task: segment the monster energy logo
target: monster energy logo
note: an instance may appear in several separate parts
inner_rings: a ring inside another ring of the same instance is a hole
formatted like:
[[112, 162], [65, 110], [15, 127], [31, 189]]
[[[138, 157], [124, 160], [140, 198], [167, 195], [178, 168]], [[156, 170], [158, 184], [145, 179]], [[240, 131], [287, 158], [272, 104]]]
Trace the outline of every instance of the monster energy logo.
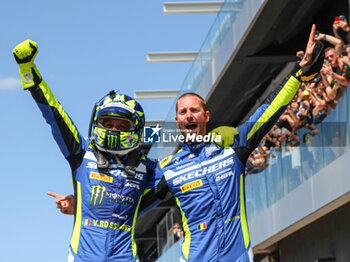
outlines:
[[135, 203], [135, 202], [134, 198], [127, 196], [122, 195], [114, 192], [107, 192], [105, 187], [98, 185], [91, 185], [91, 192], [90, 205], [96, 206], [98, 200], [98, 205], [101, 205], [103, 200], [104, 196], [108, 197], [110, 202], [113, 202], [125, 205], [130, 205]]
[[118, 136], [112, 135], [107, 135], [107, 147], [109, 148], [113, 148], [117, 147], [118, 143]]
[[101, 205], [104, 195], [104, 193], [106, 189], [105, 187], [98, 185], [91, 185], [91, 192], [90, 205], [93, 205], [94, 208], [96, 205], [97, 200], [101, 192], [100, 202], [99, 200], [99, 205]]
[[[106, 196], [110, 198], [111, 199], [122, 201], [120, 203], [127, 205], [131, 203], [132, 204], [134, 204], [134, 198], [127, 196], [122, 195], [117, 193], [106, 192]], [[118, 201], [117, 203], [119, 203]]]

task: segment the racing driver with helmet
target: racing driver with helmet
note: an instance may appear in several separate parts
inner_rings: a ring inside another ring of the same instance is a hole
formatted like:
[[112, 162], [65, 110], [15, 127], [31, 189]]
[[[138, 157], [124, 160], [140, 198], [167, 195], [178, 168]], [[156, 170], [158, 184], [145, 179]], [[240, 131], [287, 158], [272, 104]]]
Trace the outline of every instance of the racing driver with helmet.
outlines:
[[51, 127], [53, 136], [61, 151], [71, 167], [75, 197], [75, 213], [74, 226], [70, 243], [68, 261], [92, 261], [96, 262], [109, 261], [138, 261], [136, 245], [133, 239], [133, 232], [141, 198], [150, 193], [152, 185], [154, 184], [153, 171], [155, 163], [141, 154], [138, 145], [141, 138], [145, 120], [143, 109], [137, 101], [125, 95], [112, 91], [96, 103], [93, 110], [89, 130], [89, 138], [84, 138], [53, 94], [34, 64], [34, 60], [38, 50], [37, 43], [28, 39], [15, 47], [13, 51], [16, 60], [19, 65], [23, 88], [29, 90], [47, 122]]

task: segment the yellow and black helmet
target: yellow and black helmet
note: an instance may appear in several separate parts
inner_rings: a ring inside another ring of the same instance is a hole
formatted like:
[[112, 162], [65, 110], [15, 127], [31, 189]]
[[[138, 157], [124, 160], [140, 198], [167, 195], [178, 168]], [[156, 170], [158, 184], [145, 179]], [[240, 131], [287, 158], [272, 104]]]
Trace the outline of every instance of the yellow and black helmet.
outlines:
[[[145, 118], [143, 110], [140, 104], [132, 98], [124, 94], [120, 94], [115, 90], [111, 91], [99, 101], [95, 105], [92, 114], [89, 129], [89, 138], [92, 131], [92, 141], [98, 150], [115, 154], [126, 154], [138, 147], [138, 144], [141, 139], [144, 125], [145, 123]], [[113, 128], [104, 124], [106, 119], [116, 119], [123, 123], [120, 129], [117, 127]]]

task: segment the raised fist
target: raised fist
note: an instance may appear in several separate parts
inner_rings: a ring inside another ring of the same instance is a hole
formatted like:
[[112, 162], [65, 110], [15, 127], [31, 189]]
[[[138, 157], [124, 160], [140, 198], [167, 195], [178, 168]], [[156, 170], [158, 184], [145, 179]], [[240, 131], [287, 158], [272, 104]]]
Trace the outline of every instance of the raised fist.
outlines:
[[38, 52], [38, 48], [37, 43], [29, 39], [27, 39], [18, 45], [13, 49], [13, 53], [17, 63], [19, 64], [28, 63], [34, 63], [35, 56], [36, 56]]
[[41, 76], [34, 63], [34, 60], [38, 52], [38, 48], [37, 43], [31, 40], [27, 39], [18, 45], [13, 49], [13, 54], [17, 63], [19, 65], [22, 82], [23, 88], [26, 89], [30, 88], [36, 85], [39, 85], [42, 80]]

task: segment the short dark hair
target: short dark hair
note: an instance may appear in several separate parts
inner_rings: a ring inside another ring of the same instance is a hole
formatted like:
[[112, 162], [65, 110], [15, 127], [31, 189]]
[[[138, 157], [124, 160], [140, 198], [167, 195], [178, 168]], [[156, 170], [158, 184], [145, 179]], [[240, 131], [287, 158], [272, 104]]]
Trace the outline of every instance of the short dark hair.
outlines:
[[335, 48], [331, 46], [326, 48], [325, 47], [324, 53], [325, 53], [331, 50], [331, 49], [335, 50]]
[[189, 96], [194, 96], [198, 98], [199, 98], [199, 99], [204, 110], [205, 111], [207, 111], [206, 104], [205, 100], [199, 95], [195, 93], [191, 92], [188, 92], [183, 94], [177, 99], [176, 104], [176, 113], [178, 109], [178, 105], [177, 105], [179, 100], [184, 97]]

